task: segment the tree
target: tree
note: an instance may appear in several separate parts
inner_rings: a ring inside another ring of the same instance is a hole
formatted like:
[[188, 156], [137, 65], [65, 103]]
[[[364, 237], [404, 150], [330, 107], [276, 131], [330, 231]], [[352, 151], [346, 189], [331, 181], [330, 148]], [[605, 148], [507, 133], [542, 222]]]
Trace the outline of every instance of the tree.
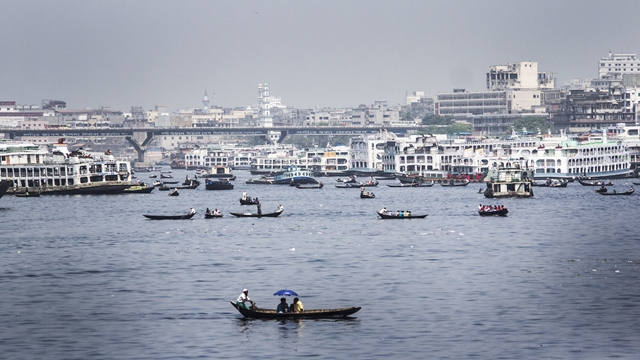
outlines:
[[422, 124], [425, 125], [451, 125], [453, 122], [451, 118], [446, 117], [438, 115], [426, 115], [422, 120]]
[[512, 125], [514, 129], [517, 133], [521, 133], [524, 129], [531, 132], [538, 132], [545, 133], [550, 130], [553, 130], [553, 123], [546, 119], [546, 118], [530, 116], [526, 116], [515, 120]]

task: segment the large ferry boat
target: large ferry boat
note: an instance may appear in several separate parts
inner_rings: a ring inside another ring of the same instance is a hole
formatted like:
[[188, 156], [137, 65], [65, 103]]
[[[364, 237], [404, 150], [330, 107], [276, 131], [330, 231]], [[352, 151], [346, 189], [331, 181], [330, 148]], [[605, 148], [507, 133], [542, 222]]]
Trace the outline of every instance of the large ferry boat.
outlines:
[[465, 171], [487, 173], [490, 167], [504, 166], [508, 162], [517, 162], [534, 171], [534, 180], [544, 180], [548, 178], [573, 179], [578, 178], [589, 178], [598, 179], [630, 177], [634, 174], [631, 166], [628, 146], [621, 139], [609, 139], [606, 131], [570, 137], [562, 133], [558, 136], [550, 136], [528, 137], [497, 140], [488, 140], [470, 141], [464, 144], [465, 152], [464, 156], [454, 160], [454, 167]]
[[8, 193], [21, 192], [29, 188], [39, 190], [41, 195], [76, 194], [107, 194], [122, 193], [125, 188], [131, 187], [131, 169], [129, 161], [116, 160], [110, 151], [97, 155], [93, 155], [81, 149], [71, 152], [67, 149], [64, 139], [60, 139], [54, 146], [51, 153], [37, 145], [23, 142], [0, 142], [0, 180], [10, 180], [12, 184]]
[[529, 197], [533, 197], [532, 181], [533, 171], [529, 169], [523, 168], [518, 164], [512, 164], [508, 162], [504, 166], [494, 167], [491, 168], [484, 180], [487, 184], [487, 188], [484, 192], [484, 196], [488, 198]]

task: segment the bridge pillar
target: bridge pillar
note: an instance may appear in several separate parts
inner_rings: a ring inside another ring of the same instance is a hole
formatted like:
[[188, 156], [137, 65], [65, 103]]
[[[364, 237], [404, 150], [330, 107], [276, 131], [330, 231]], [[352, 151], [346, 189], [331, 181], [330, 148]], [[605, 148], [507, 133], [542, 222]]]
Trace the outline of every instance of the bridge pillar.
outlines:
[[280, 136], [278, 140], [277, 141], [279, 144], [284, 142], [289, 136], [289, 134], [287, 130], [284, 130], [280, 131]]
[[[145, 163], [146, 147], [154, 137], [154, 133], [151, 131], [137, 131], [133, 133], [133, 136], [127, 136], [125, 137], [128, 142], [131, 143], [136, 150], [138, 154], [138, 162]], [[133, 137], [140, 139], [144, 135], [146, 135], [145, 139], [142, 142], [140, 145], [137, 140]]]

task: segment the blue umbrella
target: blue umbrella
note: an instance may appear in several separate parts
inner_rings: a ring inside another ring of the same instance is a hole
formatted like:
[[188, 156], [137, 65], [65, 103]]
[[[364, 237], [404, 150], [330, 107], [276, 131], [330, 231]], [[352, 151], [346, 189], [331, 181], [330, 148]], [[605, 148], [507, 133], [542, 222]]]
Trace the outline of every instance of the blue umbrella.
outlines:
[[295, 291], [291, 290], [284, 289], [278, 291], [273, 294], [275, 296], [298, 296], [298, 295]]

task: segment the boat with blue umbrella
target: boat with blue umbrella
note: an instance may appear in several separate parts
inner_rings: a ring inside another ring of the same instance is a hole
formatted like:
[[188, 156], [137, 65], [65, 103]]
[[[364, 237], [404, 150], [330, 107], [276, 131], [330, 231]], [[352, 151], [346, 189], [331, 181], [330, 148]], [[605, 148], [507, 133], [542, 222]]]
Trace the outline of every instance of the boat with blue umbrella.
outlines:
[[[306, 310], [299, 312], [279, 312], [274, 309], [266, 309], [258, 308], [255, 304], [249, 309], [239, 305], [232, 301], [231, 303], [244, 317], [249, 318], [278, 319], [299, 319], [306, 318], [310, 319], [317, 318], [346, 318], [360, 310], [362, 307], [355, 307], [328, 309]], [[275, 292], [273, 295], [278, 297], [291, 296], [299, 296], [295, 291], [287, 289], [283, 289]]]

